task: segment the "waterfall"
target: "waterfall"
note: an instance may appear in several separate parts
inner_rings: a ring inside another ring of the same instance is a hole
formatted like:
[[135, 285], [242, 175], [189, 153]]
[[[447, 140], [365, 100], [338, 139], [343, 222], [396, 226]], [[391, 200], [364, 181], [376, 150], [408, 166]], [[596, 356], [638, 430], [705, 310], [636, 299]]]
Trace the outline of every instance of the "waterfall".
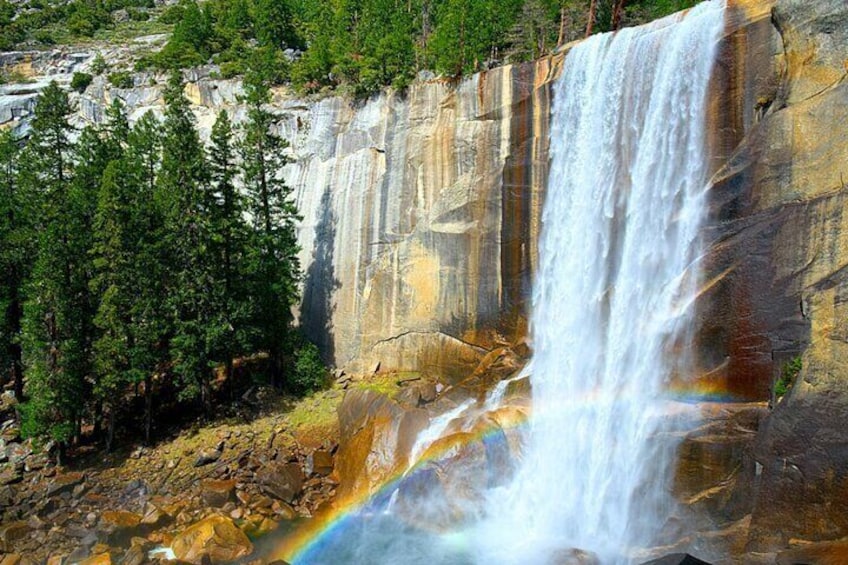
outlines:
[[[637, 549], [653, 546], [673, 505], [668, 493], [680, 420], [666, 391], [671, 378], [686, 376], [693, 323], [692, 305], [699, 282], [700, 229], [704, 218], [709, 167], [706, 118], [708, 86], [724, 19], [724, 1], [714, 0], [653, 24], [593, 37], [574, 46], [565, 58], [563, 73], [556, 83], [552, 108], [551, 163], [532, 304], [531, 329], [534, 353], [531, 363], [515, 379], [531, 375], [532, 409], [529, 425], [521, 432], [514, 467], [493, 465], [510, 446], [504, 434], [486, 439], [465, 433], [488, 470], [452, 474], [443, 460], [418, 461], [450, 428], [468, 432], [507, 403], [508, 380], [497, 385], [485, 402], [467, 401], [433, 420], [412, 448], [410, 465], [401, 476], [349, 513], [341, 512], [296, 556], [295, 563], [500, 565], [574, 563], [577, 550], [593, 553], [603, 564], [635, 562]], [[459, 481], [459, 488], [446, 488], [444, 481]]]
[[663, 390], [678, 368], [685, 369], [688, 333], [693, 325], [691, 304], [698, 284], [699, 230], [704, 214], [708, 164], [706, 114], [708, 85], [723, 24], [723, 2], [702, 2], [685, 16], [677, 15], [646, 26], [593, 37], [570, 50], [554, 94], [551, 142], [551, 168], [543, 216], [539, 269], [535, 282], [531, 329], [535, 351], [532, 366], [533, 413], [523, 460], [513, 482], [507, 487], [490, 492], [488, 516], [475, 537], [483, 541], [478, 562], [543, 563], [555, 552], [575, 548], [596, 552], [603, 563], [627, 562], [626, 549], [650, 543], [668, 511], [667, 488], [674, 446], [656, 438], [672, 424]]

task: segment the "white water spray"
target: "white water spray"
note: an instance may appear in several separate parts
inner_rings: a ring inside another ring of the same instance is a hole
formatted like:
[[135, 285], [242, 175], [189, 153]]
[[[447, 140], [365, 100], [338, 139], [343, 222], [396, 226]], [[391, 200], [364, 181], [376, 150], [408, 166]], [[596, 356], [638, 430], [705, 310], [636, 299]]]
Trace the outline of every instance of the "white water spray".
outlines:
[[533, 411], [525, 455], [513, 483], [490, 494], [487, 519], [475, 533], [477, 562], [508, 563], [545, 563], [558, 552], [578, 548], [596, 553], [604, 563], [626, 562], [629, 549], [650, 544], [669, 509], [667, 487], [673, 452], [656, 437], [670, 425], [663, 399], [664, 388], [688, 349], [685, 339], [692, 324], [690, 303], [697, 286], [698, 235], [704, 213], [708, 170], [706, 134], [707, 93], [717, 44], [723, 28], [723, 2], [713, 1], [696, 6], [686, 17], [678, 15], [647, 26], [594, 37], [577, 45], [567, 55], [563, 74], [555, 88], [551, 142], [551, 169], [544, 211], [539, 270], [534, 287], [532, 325], [535, 348], [532, 373]]

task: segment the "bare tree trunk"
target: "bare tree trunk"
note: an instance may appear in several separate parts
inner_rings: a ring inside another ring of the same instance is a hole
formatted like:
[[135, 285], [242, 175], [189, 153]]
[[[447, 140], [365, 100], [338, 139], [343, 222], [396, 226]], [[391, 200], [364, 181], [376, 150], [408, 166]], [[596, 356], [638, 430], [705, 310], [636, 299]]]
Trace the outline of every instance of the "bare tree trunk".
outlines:
[[96, 441], [100, 441], [102, 432], [103, 406], [103, 401], [98, 401], [95, 406], [94, 412], [93, 423], [93, 429], [92, 434]]
[[107, 427], [106, 448], [107, 452], [111, 452], [113, 447], [115, 432], [115, 410], [114, 406], [109, 406], [109, 410], [107, 420]]
[[564, 41], [566, 11], [564, 6], [562, 6], [560, 12], [560, 23], [558, 37], [557, 42], [557, 46], [562, 45]]
[[150, 446], [152, 422], [152, 403], [153, 399], [152, 388], [152, 376], [148, 374], [144, 380], [144, 399], [145, 403], [144, 424], [144, 430], [145, 444]]
[[620, 29], [621, 21], [626, 0], [616, 0], [612, 16], [611, 25], [614, 31]]
[[587, 26], [586, 31], [586, 37], [589, 37], [592, 33], [594, 24], [596, 19], [597, 5], [597, 0], [591, 0], [589, 9]]

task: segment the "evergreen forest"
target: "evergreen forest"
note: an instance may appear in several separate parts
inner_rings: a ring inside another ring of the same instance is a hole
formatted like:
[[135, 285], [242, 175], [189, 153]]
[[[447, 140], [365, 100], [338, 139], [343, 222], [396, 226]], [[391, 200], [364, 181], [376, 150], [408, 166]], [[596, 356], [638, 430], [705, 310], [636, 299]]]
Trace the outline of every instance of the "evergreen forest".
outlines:
[[505, 63], [528, 60], [550, 53], [555, 47], [590, 34], [646, 22], [696, 4], [696, 0], [206, 0], [183, 0], [165, 7], [157, 7], [152, 0], [72, 0], [68, 2], [29, 0], [17, 5], [0, 0], [0, 49], [21, 48], [21, 44], [45, 47], [63, 41], [79, 41], [94, 37], [115, 41], [108, 31], [118, 29], [116, 14], [147, 31], [170, 31], [170, 38], [161, 50], [151, 52], [136, 61], [137, 69], [182, 69], [211, 63], [219, 65], [224, 79], [256, 71], [273, 84], [289, 83], [303, 93], [339, 88], [359, 98], [389, 86], [402, 90], [424, 70], [452, 78]]
[[[288, 188], [279, 178], [286, 142], [272, 132], [273, 115], [267, 110], [268, 88], [260, 79], [246, 85], [247, 119], [237, 128], [223, 111], [217, 117], [208, 147], [201, 142], [179, 73], [174, 73], [165, 90], [166, 109], [161, 120], [149, 112], [130, 127], [120, 102], [114, 101], [103, 124], [75, 131], [68, 121], [73, 110], [65, 91], [53, 82], [41, 92], [27, 140], [17, 139], [8, 129], [0, 135], [0, 307], [3, 316], [0, 331], [0, 380], [13, 383], [25, 436], [51, 438], [61, 450], [86, 435], [112, 447], [121, 431], [151, 441], [158, 415], [164, 411], [209, 414], [219, 399], [233, 395], [241, 380], [258, 375], [279, 388], [299, 395], [321, 386], [326, 375], [314, 346], [304, 341], [292, 326], [291, 308], [298, 299], [299, 270], [295, 226], [299, 218]], [[236, 364], [251, 364], [251, 371], [236, 371]]]

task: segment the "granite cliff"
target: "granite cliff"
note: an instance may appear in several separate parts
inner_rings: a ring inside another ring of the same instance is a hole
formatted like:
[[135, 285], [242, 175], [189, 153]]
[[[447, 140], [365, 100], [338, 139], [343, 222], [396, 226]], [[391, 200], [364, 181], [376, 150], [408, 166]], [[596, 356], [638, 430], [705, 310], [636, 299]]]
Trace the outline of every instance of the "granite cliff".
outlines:
[[[732, 0], [711, 96], [713, 178], [710, 187], [711, 216], [703, 235], [707, 243], [704, 283], [698, 306], [698, 380], [706, 389], [752, 403], [710, 412], [711, 420], [684, 445], [679, 490], [710, 528], [730, 530], [734, 552], [774, 552], [797, 540], [833, 540], [848, 536], [848, 444], [844, 423], [848, 418], [848, 352], [847, 307], [848, 226], [844, 215], [848, 167], [848, 7], [843, 0]], [[417, 371], [454, 382], [491, 362], [491, 353], [521, 343], [527, 332], [527, 310], [546, 181], [550, 87], [561, 66], [561, 54], [532, 63], [498, 68], [455, 83], [435, 79], [416, 82], [406, 94], [387, 93], [356, 104], [335, 96], [305, 101], [280, 90], [274, 100], [279, 130], [291, 141], [286, 179], [294, 189], [303, 218], [299, 234], [305, 275], [300, 321], [330, 363], [354, 373], [394, 370]], [[132, 117], [161, 108], [161, 79], [139, 74], [132, 89], [113, 89], [100, 77], [77, 98], [79, 123], [99, 120], [107, 103], [116, 95], [127, 103]], [[192, 74], [187, 90], [206, 132], [221, 107], [241, 118], [238, 82], [215, 80], [202, 69]], [[85, 68], [93, 54], [6, 55], [2, 63], [41, 76]], [[0, 119], [23, 129], [38, 84], [6, 87], [0, 102]], [[803, 370], [782, 399], [772, 392], [784, 364], [801, 355]]]

